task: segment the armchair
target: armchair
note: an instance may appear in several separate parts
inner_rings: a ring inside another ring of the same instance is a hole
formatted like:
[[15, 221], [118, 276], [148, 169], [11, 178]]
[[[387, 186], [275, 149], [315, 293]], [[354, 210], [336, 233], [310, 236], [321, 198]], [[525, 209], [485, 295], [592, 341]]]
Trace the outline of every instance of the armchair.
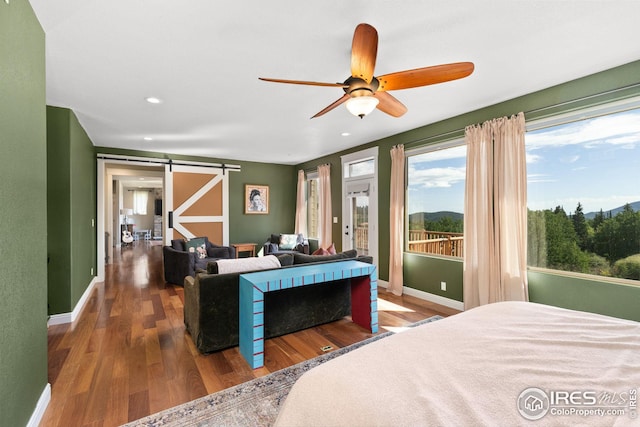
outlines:
[[263, 244], [263, 255], [276, 255], [286, 253], [298, 253], [309, 254], [309, 241], [301, 234], [272, 234], [269, 239]]
[[190, 276], [194, 277], [197, 270], [201, 269], [206, 270], [208, 262], [220, 259], [233, 259], [236, 255], [235, 248], [228, 246], [220, 246], [209, 242], [208, 237], [193, 238], [189, 241], [200, 244], [192, 251], [189, 250], [187, 242], [182, 239], [175, 239], [171, 241], [171, 246], [163, 246], [163, 257], [164, 277], [166, 282], [178, 285], [183, 285], [185, 277]]

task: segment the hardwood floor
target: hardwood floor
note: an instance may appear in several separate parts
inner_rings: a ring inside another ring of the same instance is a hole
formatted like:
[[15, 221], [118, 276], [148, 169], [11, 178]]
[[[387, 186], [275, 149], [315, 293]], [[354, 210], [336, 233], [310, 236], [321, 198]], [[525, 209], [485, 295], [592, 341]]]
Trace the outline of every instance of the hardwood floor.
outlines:
[[[132, 246], [114, 250], [114, 263], [107, 266], [105, 282], [98, 284], [79, 319], [73, 324], [50, 326], [48, 333], [49, 381], [52, 387], [52, 397], [40, 427], [59, 426], [116, 426], [284, 368], [322, 354], [321, 346], [340, 348], [373, 336], [348, 318], [265, 341], [265, 367], [253, 371], [241, 356], [237, 347], [205, 356], [198, 353], [183, 325], [183, 288], [164, 283], [162, 271], [162, 248], [159, 242], [139, 241]], [[437, 314], [444, 316], [455, 314], [456, 310], [408, 296], [397, 297], [380, 288], [379, 297], [379, 321], [381, 332], [400, 327]]]

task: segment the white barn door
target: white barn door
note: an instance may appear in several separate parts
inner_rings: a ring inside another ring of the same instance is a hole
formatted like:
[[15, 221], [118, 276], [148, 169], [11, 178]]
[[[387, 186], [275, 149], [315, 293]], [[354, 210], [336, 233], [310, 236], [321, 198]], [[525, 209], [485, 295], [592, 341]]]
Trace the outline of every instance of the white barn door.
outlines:
[[229, 244], [228, 203], [228, 174], [221, 168], [194, 166], [184, 166], [168, 164], [165, 167], [165, 215], [166, 221], [165, 244], [169, 244], [172, 239], [200, 237], [205, 236], [213, 243], [225, 246]]

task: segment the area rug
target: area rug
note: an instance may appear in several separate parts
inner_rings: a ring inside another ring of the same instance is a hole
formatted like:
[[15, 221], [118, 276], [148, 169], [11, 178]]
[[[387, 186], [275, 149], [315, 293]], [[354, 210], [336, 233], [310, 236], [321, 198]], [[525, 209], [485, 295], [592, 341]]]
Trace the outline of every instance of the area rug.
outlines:
[[[227, 426], [231, 427], [258, 426], [271, 426], [275, 421], [281, 404], [285, 399], [296, 380], [304, 373], [310, 369], [336, 357], [340, 356], [358, 348], [393, 334], [393, 332], [387, 332], [372, 337], [365, 340], [300, 363], [270, 374], [160, 412], [124, 425], [123, 427], [178, 427], [195, 426], [200, 427]], [[442, 316], [434, 316], [412, 324], [408, 327], [413, 327], [440, 319]]]

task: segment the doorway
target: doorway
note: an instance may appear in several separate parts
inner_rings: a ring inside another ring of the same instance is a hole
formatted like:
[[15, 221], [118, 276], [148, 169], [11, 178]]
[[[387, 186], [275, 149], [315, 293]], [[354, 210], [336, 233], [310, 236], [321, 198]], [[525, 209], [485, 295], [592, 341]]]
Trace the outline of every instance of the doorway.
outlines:
[[342, 157], [342, 219], [343, 229], [342, 250], [356, 249], [359, 255], [371, 255], [376, 265], [378, 260], [378, 207], [377, 184], [378, 158], [378, 149], [375, 147], [370, 149], [347, 155]]

